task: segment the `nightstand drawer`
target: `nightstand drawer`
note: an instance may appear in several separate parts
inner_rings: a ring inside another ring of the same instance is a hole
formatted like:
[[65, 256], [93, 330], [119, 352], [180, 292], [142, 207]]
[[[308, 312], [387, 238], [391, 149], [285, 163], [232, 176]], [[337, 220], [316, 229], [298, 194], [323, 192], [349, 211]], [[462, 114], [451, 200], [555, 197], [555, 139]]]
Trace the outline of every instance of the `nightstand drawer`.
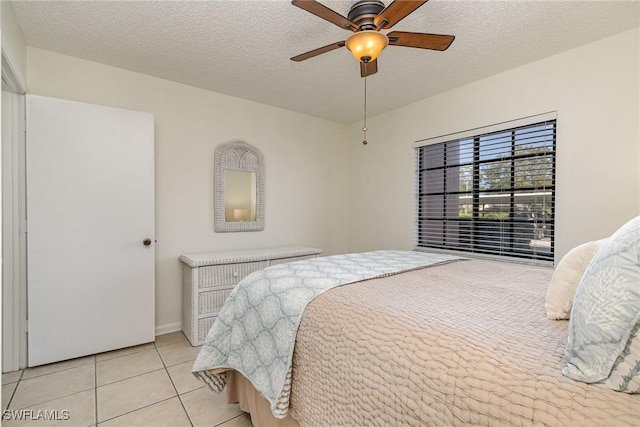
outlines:
[[241, 279], [254, 272], [264, 268], [269, 265], [268, 261], [263, 261], [259, 262], [254, 262], [213, 266], [199, 267], [199, 288], [205, 288], [217, 286], [234, 285], [238, 283]]
[[219, 312], [227, 298], [232, 291], [234, 287], [229, 287], [228, 289], [218, 290], [213, 291], [201, 292], [198, 296], [198, 315], [209, 314], [216, 314]]

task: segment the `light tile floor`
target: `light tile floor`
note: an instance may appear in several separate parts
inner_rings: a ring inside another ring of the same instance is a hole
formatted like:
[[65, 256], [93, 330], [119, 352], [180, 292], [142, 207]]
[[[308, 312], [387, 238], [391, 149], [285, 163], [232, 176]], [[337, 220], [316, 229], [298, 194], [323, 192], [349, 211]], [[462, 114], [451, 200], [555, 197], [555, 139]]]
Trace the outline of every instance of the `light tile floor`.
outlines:
[[[3, 415], [2, 426], [34, 426], [41, 427], [56, 426], [73, 427], [103, 426], [196, 427], [252, 427], [250, 416], [239, 409], [238, 405], [227, 405], [225, 394], [212, 393], [189, 372], [200, 348], [191, 346], [181, 331], [156, 337], [156, 342], [9, 373], [2, 374], [2, 409], [10, 412]], [[59, 420], [48, 421], [36, 418], [46, 410]], [[30, 418], [26, 420], [9, 419], [12, 412]]]

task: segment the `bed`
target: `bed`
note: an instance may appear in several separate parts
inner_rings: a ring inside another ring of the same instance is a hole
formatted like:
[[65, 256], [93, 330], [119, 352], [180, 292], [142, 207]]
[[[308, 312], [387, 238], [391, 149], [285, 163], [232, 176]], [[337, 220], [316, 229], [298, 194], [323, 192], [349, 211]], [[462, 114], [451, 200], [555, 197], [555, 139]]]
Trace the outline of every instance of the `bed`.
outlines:
[[242, 374], [229, 370], [224, 374], [228, 399], [250, 413], [254, 426], [400, 425], [405, 426], [445, 425], [599, 425], [640, 426], [640, 396], [572, 380], [562, 375], [568, 331], [568, 321], [552, 321], [545, 317], [545, 295], [553, 269], [486, 260], [462, 260], [336, 287], [319, 295], [308, 304], [300, 320], [291, 362], [291, 384], [286, 417], [282, 419], [273, 417], [272, 407]]

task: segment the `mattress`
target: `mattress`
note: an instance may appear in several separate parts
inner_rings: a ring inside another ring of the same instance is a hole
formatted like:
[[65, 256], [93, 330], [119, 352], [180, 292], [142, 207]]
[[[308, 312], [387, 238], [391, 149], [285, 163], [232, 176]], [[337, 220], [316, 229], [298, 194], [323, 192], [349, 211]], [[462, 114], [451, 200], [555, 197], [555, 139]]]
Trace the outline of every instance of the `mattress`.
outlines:
[[[544, 309], [546, 289], [552, 269], [491, 261], [471, 260], [351, 284], [325, 292], [307, 306], [299, 327], [293, 356], [292, 385], [289, 414], [303, 426], [336, 425], [399, 425], [408, 426], [477, 424], [486, 425], [523, 425], [575, 426], [601, 425], [640, 425], [640, 397], [574, 381], [561, 375], [569, 322], [547, 320]], [[273, 425], [255, 418], [255, 425]], [[237, 394], [230, 399], [241, 400]]]

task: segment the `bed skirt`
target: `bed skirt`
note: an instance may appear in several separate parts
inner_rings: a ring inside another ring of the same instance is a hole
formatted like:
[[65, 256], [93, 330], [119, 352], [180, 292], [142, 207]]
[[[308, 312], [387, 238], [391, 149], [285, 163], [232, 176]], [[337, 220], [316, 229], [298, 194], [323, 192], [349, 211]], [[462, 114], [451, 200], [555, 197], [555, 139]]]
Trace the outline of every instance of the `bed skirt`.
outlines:
[[227, 394], [227, 402], [231, 404], [239, 403], [241, 410], [250, 414], [252, 423], [254, 427], [260, 427], [264, 426], [275, 427], [300, 427], [299, 423], [289, 414], [283, 419], [276, 418], [272, 415], [268, 401], [263, 397], [243, 375], [236, 371], [232, 370], [226, 372], [227, 376], [226, 392]]

